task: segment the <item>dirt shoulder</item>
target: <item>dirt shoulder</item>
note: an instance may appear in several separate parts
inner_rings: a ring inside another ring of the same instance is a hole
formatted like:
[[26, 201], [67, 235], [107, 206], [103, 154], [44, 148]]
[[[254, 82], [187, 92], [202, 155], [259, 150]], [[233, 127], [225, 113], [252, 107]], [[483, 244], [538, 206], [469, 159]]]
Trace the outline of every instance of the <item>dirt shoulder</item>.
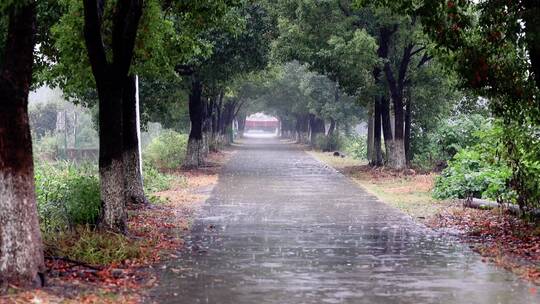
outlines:
[[[413, 170], [395, 171], [382, 168], [372, 168], [364, 162], [346, 157], [336, 157], [331, 153], [326, 153], [314, 151], [306, 151], [310, 155], [334, 168], [386, 203], [399, 209], [427, 227], [456, 235], [471, 248], [483, 256], [485, 261], [493, 263], [517, 274], [525, 279], [540, 285], [540, 225], [516, 217], [500, 210], [483, 210], [464, 208], [462, 203], [458, 201], [443, 201], [434, 199], [431, 194], [437, 174], [433, 173], [421, 173]], [[530, 291], [536, 292], [536, 289]]]
[[195, 170], [179, 170], [171, 173], [175, 177], [169, 190], [151, 194], [153, 203], [146, 206], [130, 206], [128, 212], [129, 235], [125, 237], [121, 236], [102, 235], [92, 231], [84, 231], [76, 237], [86, 237], [90, 240], [110, 240], [120, 242], [111, 245], [112, 251], [122, 252], [136, 249], [135, 257], [104, 265], [91, 265], [72, 260], [59, 258], [46, 260], [47, 272], [47, 287], [37, 290], [25, 291], [12, 288], [7, 295], [0, 297], [0, 303], [140, 303], [145, 297], [148, 290], [157, 284], [158, 270], [155, 266], [165, 260], [177, 258], [176, 252], [183, 247], [182, 237], [190, 228], [195, 212], [209, 196], [212, 189], [217, 183], [220, 170], [234, 152], [225, 151], [211, 154], [208, 159], [208, 166]]

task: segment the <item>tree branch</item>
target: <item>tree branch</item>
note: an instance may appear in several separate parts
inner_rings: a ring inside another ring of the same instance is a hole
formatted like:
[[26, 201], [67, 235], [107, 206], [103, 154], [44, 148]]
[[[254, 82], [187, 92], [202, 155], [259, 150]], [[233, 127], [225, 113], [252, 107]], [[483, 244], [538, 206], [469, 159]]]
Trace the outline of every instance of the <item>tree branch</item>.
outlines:
[[411, 56], [413, 56], [425, 50], [427, 48], [424, 46], [416, 50], [411, 52]]
[[195, 72], [194, 68], [192, 66], [188, 65], [178, 65], [175, 67], [175, 71], [181, 75], [185, 76], [189, 76], [194, 74]]
[[234, 118], [236, 118], [239, 112], [245, 103], [247, 99], [243, 99], [238, 105], [238, 106], [234, 114]]
[[404, 83], [409, 65], [412, 57], [412, 49], [414, 48], [414, 44], [411, 43], [404, 48], [403, 55], [400, 63], [398, 81], [398, 88], [401, 92], [404, 86]]
[[424, 53], [423, 56], [419, 62], [417, 66], [417, 68], [419, 68], [428, 62], [433, 59], [433, 56], [428, 55], [430, 54]]

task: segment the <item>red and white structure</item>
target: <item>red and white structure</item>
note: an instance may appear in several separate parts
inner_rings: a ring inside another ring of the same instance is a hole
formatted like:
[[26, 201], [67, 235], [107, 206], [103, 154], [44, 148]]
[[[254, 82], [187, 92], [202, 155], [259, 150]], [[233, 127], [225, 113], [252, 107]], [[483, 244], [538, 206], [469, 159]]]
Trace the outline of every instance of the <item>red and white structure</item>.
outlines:
[[263, 113], [256, 113], [251, 115], [246, 118], [245, 127], [245, 132], [256, 131], [262, 131], [266, 132], [277, 133], [279, 129], [280, 125], [280, 121], [276, 118], [272, 116], [267, 115]]

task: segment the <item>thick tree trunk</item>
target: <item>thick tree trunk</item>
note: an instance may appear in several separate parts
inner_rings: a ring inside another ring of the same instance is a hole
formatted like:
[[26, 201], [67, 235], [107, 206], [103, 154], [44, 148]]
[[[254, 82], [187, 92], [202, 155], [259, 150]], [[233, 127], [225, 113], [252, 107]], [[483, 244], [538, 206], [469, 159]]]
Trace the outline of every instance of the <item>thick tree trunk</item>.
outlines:
[[527, 47], [532, 67], [534, 79], [535, 79], [536, 86], [540, 91], [540, 18], [537, 16], [540, 16], [540, 2], [536, 0], [525, 0], [523, 2], [525, 6], [525, 11], [523, 15], [525, 22], [525, 28]]
[[373, 134], [374, 142], [373, 146], [374, 152], [374, 158], [372, 161], [371, 165], [379, 167], [383, 165], [382, 150], [381, 142], [382, 138], [381, 130], [382, 122], [382, 115], [381, 110], [382, 108], [380, 99], [376, 98], [375, 102], [374, 121], [374, 127]]
[[403, 99], [404, 85], [408, 67], [412, 54], [413, 45], [409, 44], [404, 49], [399, 68], [398, 78], [396, 80], [389, 61], [384, 64], [384, 70], [391, 96], [394, 108], [395, 122], [393, 140], [387, 143], [388, 153], [388, 166], [394, 169], [400, 170], [406, 168], [406, 160], [404, 140], [404, 110]]
[[41, 236], [36, 205], [32, 151], [32, 145], [27, 108], [28, 108], [28, 96], [32, 75], [32, 71], [35, 28], [35, 4], [29, 4], [12, 10], [9, 15], [8, 33], [5, 47], [4, 60], [0, 74], [0, 293], [9, 285], [17, 285], [23, 287], [41, 287], [44, 283], [44, 274], [45, 270]]
[[117, 87], [115, 82], [112, 81], [106, 84], [98, 84], [99, 106], [99, 141], [100, 145], [99, 156], [99, 167], [101, 191], [102, 209], [99, 226], [107, 230], [123, 233], [127, 232], [127, 215], [125, 207], [125, 191], [123, 137], [123, 124], [122, 87]]
[[[373, 165], [379, 166], [383, 164], [381, 141], [381, 133], [380, 129], [382, 128], [382, 132], [384, 136], [385, 148], [386, 152], [385, 154], [387, 162], [388, 163], [390, 152], [391, 142], [393, 138], [390, 123], [390, 114], [389, 101], [383, 92], [379, 96], [375, 97], [375, 116], [379, 121], [376, 125], [378, 136], [376, 143], [377, 147], [374, 146], [373, 153], [373, 157], [371, 163]], [[397, 29], [391, 29], [387, 27], [383, 27], [379, 29], [379, 47], [377, 51], [379, 57], [385, 60], [388, 58], [390, 39]], [[382, 71], [379, 67], [373, 69], [373, 74], [376, 84], [380, 86], [382, 82], [380, 78]]]
[[310, 142], [311, 146], [316, 146], [317, 142], [319, 138], [324, 136], [325, 134], [325, 124], [324, 120], [316, 116], [317, 115], [310, 114], [309, 119], [310, 138]]
[[243, 136], [245, 131], [246, 115], [244, 114], [240, 114], [237, 119], [238, 123], [238, 135], [241, 139]]
[[132, 75], [127, 77], [123, 93], [123, 153], [125, 184], [125, 194], [127, 203], [137, 204], [148, 203], [144, 193], [142, 173], [141, 170], [138, 130], [136, 103], [136, 77]]
[[224, 104], [223, 111], [223, 121], [222, 134], [225, 146], [226, 145], [230, 145], [233, 141], [233, 130], [232, 126], [234, 118], [234, 112], [236, 105], [235, 103], [228, 102]]
[[120, 233], [125, 233], [127, 229], [127, 216], [125, 206], [125, 187], [123, 149], [123, 108], [122, 104], [123, 90], [133, 56], [138, 26], [142, 13], [142, 0], [130, 0], [117, 2], [113, 16], [112, 42], [109, 46], [112, 52], [112, 63], [108, 60], [102, 35], [102, 19], [104, 6], [98, 4], [99, 0], [84, 0], [84, 35], [89, 59], [96, 82], [99, 100], [99, 130], [100, 142], [99, 165], [102, 207], [99, 224], [100, 228]]
[[329, 128], [327, 134], [330, 137], [334, 136], [334, 134], [336, 126], [336, 122], [334, 118], [330, 118], [330, 123]]
[[202, 151], [203, 163], [205, 159], [206, 159], [210, 152], [210, 147], [212, 131], [212, 119], [211, 117], [213, 109], [209, 105], [208, 99], [203, 97], [202, 96], [201, 100], [203, 107], [203, 115], [202, 136], [203, 134], [202, 148], [201, 153]]
[[298, 115], [296, 119], [296, 142], [300, 144], [308, 144], [309, 142], [309, 116], [307, 115]]
[[209, 150], [213, 152], [217, 152], [222, 144], [220, 137], [220, 126], [222, 117], [221, 104], [218, 97], [214, 97], [209, 100], [209, 104], [208, 106], [210, 119], [209, 144]]
[[198, 78], [194, 75], [192, 78], [191, 90], [189, 98], [189, 112], [191, 124], [191, 128], [189, 136], [186, 154], [183, 166], [189, 168], [196, 168], [202, 165], [204, 161], [203, 133], [204, 109], [204, 105], [202, 101], [202, 84]]
[[367, 140], [367, 154], [366, 156], [368, 161], [371, 166], [375, 163], [376, 163], [374, 146], [374, 111], [373, 109], [369, 115], [369, 118], [367, 123], [368, 127], [368, 132], [366, 142]]

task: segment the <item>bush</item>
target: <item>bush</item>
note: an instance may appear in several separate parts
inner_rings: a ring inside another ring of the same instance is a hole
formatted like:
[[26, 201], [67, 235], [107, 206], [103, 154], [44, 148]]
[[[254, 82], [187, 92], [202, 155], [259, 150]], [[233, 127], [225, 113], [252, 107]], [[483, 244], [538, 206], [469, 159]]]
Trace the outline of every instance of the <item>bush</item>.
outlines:
[[144, 180], [143, 178], [144, 189], [145, 193], [149, 194], [170, 189], [174, 177], [170, 175], [161, 173], [154, 167], [148, 162], [145, 162], [143, 170]]
[[333, 136], [326, 136], [322, 134], [319, 134], [315, 140], [315, 148], [324, 151], [333, 151], [338, 150], [341, 148], [342, 144], [341, 139], [340, 137], [335, 135]]
[[473, 149], [463, 149], [455, 155], [454, 159], [449, 162], [449, 165], [436, 180], [434, 191], [434, 197], [439, 199], [475, 197], [495, 200], [504, 193], [508, 192], [506, 182], [511, 175], [510, 169], [502, 164], [496, 164], [488, 162], [482, 154]]
[[436, 180], [433, 196], [438, 199], [459, 198], [465, 198], [472, 197], [489, 199], [494, 200], [501, 198], [507, 201], [513, 201], [513, 193], [508, 187], [508, 182], [512, 175], [511, 169], [503, 161], [499, 160], [498, 152], [501, 133], [501, 129], [493, 125], [491, 128], [485, 131], [476, 132], [477, 143], [471, 147], [459, 150], [452, 160], [450, 161], [448, 166]]
[[429, 169], [444, 164], [461, 150], [473, 146], [480, 141], [479, 134], [491, 128], [492, 124], [490, 119], [478, 114], [472, 115], [459, 115], [451, 117], [439, 123], [435, 129], [418, 133], [414, 128], [411, 140], [414, 165], [422, 168]]
[[101, 206], [99, 181], [96, 168], [90, 165], [83, 165], [76, 166], [69, 163], [60, 163], [55, 165], [43, 164], [36, 167], [35, 174], [37, 203], [41, 226], [45, 232], [54, 232], [68, 230], [78, 225], [95, 225], [98, 219]]
[[158, 169], [174, 169], [179, 168], [185, 156], [188, 138], [186, 134], [181, 134], [171, 130], [167, 130], [158, 136], [154, 138], [146, 148], [144, 152], [145, 160], [154, 167]]
[[361, 160], [367, 160], [367, 139], [365, 136], [353, 135], [352, 136], [348, 136], [344, 138], [343, 142], [343, 146], [345, 153], [353, 158]]

